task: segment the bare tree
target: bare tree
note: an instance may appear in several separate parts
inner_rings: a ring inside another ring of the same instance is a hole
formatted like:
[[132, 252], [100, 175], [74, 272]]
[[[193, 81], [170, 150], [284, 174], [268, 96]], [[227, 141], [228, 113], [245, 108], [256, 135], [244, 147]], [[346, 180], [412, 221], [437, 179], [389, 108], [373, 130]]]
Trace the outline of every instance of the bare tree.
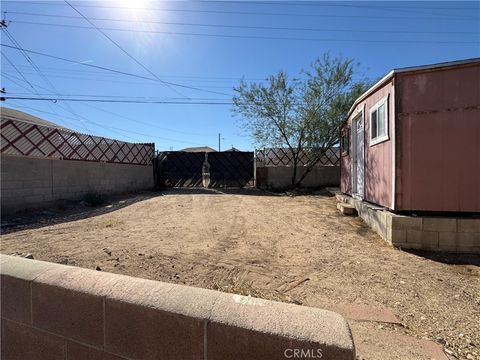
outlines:
[[[358, 66], [350, 59], [333, 58], [327, 54], [313, 62], [310, 70], [302, 72], [301, 77], [292, 79], [283, 71], [268, 77], [265, 83], [247, 83], [243, 80], [234, 90], [236, 94], [233, 98], [233, 112], [237, 114], [242, 118], [244, 127], [251, 135], [257, 147], [287, 147], [291, 153], [292, 165], [291, 187], [298, 187], [324, 155], [326, 151], [339, 142], [339, 126], [356, 98], [368, 88], [369, 82], [363, 79], [355, 81], [354, 76]], [[308, 154], [309, 162], [303, 166], [305, 170], [300, 177], [297, 170], [300, 158], [304, 154]]]

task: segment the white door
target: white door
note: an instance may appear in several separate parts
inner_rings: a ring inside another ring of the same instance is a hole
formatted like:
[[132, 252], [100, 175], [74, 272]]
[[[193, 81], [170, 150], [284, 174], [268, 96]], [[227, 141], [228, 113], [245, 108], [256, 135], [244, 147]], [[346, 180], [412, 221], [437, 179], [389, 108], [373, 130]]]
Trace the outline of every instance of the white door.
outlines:
[[358, 198], [363, 198], [364, 192], [364, 123], [362, 114], [354, 119], [355, 130], [354, 155], [354, 193]]

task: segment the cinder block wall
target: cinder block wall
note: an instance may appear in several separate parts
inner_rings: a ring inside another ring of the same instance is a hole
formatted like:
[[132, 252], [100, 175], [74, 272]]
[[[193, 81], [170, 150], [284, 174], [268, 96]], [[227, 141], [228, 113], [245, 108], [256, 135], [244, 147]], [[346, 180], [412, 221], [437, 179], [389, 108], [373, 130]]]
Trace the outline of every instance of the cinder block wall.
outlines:
[[[291, 179], [293, 172], [292, 167], [285, 166], [261, 167], [260, 166], [256, 168], [256, 183], [258, 188], [277, 189], [283, 189], [288, 188], [291, 184]], [[312, 188], [330, 186], [339, 186], [340, 182], [340, 166], [315, 166], [311, 172], [307, 175], [302, 183], [302, 187], [308, 187]], [[305, 168], [303, 167], [297, 167], [297, 179], [304, 174]]]
[[396, 214], [376, 205], [353, 198], [347, 195], [337, 194], [337, 200], [351, 204], [355, 207], [360, 217], [376, 232], [385, 240], [394, 246], [404, 249], [425, 250], [431, 251], [465, 253], [480, 254], [480, 217], [477, 216], [469, 218], [465, 217], [439, 216], [435, 217], [429, 216], [408, 216]]
[[9, 256], [0, 255], [1, 283], [2, 359], [57, 360], [83, 360], [87, 359], [132, 360], [172, 360], [281, 359], [302, 357], [342, 360], [355, 358], [354, 344], [346, 319], [335, 313], [319, 309], [258, 299], [203, 289], [159, 282]]
[[434, 218], [430, 217], [416, 217], [395, 215], [387, 219], [387, 235], [391, 235], [390, 240], [396, 246], [406, 249], [420, 249], [424, 250], [480, 254], [480, 218], [457, 218], [447, 217], [443, 218], [439, 217]]
[[5, 214], [28, 208], [47, 206], [57, 200], [72, 200], [81, 199], [83, 195], [92, 191], [106, 194], [110, 194], [149, 189], [153, 187], [154, 183], [152, 166], [107, 163], [83, 161], [62, 160], [4, 155], [0, 158], [1, 164], [1, 211]]

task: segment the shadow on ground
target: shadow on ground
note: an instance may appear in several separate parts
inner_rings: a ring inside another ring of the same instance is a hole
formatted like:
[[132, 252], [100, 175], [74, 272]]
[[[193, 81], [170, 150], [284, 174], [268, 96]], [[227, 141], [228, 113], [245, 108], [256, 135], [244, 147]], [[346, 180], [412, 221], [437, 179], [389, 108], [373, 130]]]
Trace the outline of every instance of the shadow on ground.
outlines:
[[88, 206], [82, 201], [65, 201], [47, 208], [42, 208], [30, 209], [10, 215], [1, 217], [0, 230], [1, 234], [6, 234], [18, 231], [32, 229], [89, 218], [109, 213], [126, 207], [138, 202], [147, 200], [151, 198], [164, 195], [162, 193], [151, 191], [133, 194], [127, 194], [108, 197], [103, 205], [95, 206]]
[[417, 256], [437, 262], [452, 265], [469, 265], [480, 266], [480, 254], [453, 253], [449, 253], [435, 252], [419, 250], [411, 250], [403, 249], [402, 251], [410, 253]]

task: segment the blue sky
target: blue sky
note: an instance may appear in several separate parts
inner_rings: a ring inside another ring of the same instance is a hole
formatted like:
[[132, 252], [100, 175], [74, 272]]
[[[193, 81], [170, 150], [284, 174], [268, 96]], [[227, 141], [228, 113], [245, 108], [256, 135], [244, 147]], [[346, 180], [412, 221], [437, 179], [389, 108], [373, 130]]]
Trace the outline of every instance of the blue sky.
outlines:
[[[267, 76], [280, 70], [296, 75], [324, 52], [354, 59], [360, 63], [361, 75], [375, 80], [394, 68], [455, 60], [480, 56], [480, 2], [295, 2], [291, 1], [213, 2], [193, 2], [129, 0], [103, 1], [71, 1], [73, 6], [125, 50], [128, 56], [63, 1], [2, 1], [2, 14], [8, 22], [8, 33], [22, 48], [142, 76], [133, 77], [28, 53], [38, 71], [15, 49], [2, 47], [1, 86], [5, 88], [8, 96], [54, 98], [64, 97], [127, 100], [159, 100], [178, 101], [182, 104], [149, 104], [15, 100], [7, 100], [3, 105], [22, 110], [82, 132], [135, 142], [155, 142], [157, 149], [165, 150], [204, 145], [218, 148], [218, 132], [222, 135], [222, 150], [234, 146], [246, 151], [253, 148], [249, 136], [241, 131], [238, 119], [232, 116], [230, 105], [188, 104], [184, 102], [231, 102], [232, 88], [243, 77], [248, 81], [261, 81]], [[12, 41], [2, 30], [1, 43], [12, 46]], [[185, 86], [166, 86], [165, 81]], [[152, 74], [161, 80], [148, 80]]]

